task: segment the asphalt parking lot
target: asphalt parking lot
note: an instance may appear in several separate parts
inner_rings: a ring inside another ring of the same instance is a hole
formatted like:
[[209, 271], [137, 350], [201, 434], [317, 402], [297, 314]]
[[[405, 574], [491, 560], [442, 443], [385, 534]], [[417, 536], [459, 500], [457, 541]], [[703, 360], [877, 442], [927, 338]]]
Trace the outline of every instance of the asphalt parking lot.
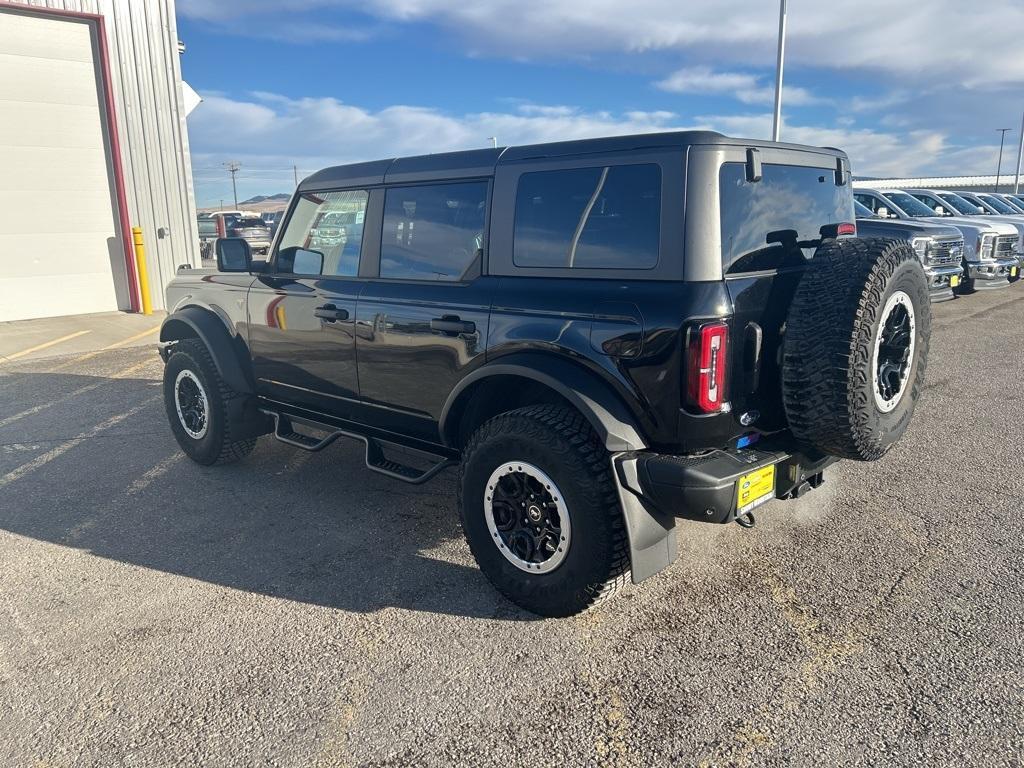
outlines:
[[161, 364], [150, 345], [3, 363], [0, 377], [0, 765], [473, 765], [1024, 765], [1024, 523], [1022, 519], [1024, 423], [1024, 285], [937, 305], [927, 388], [907, 438], [879, 464], [835, 467], [823, 488], [796, 502], [774, 503], [760, 513], [756, 530], [684, 524], [679, 528], [681, 557], [673, 567], [596, 612], [565, 620], [536, 620], [497, 596], [476, 568], [459, 531], [451, 471], [425, 488], [406, 487], [364, 470], [359, 446], [345, 443], [311, 456], [264, 438], [247, 461], [227, 468], [199, 468], [181, 457], [165, 422], [160, 395]]

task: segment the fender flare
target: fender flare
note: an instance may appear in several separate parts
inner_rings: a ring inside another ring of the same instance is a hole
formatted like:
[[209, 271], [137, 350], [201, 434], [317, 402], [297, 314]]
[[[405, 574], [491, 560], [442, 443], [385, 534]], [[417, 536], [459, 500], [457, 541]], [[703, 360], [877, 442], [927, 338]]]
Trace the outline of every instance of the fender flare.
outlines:
[[176, 330], [175, 326], [183, 324], [192, 330], [197, 337], [206, 345], [221, 377], [228, 386], [236, 392], [244, 394], [252, 394], [254, 390], [252, 379], [241, 362], [238, 346], [239, 340], [237, 334], [233, 334], [225, 325], [224, 321], [211, 311], [197, 306], [188, 306], [171, 313], [162, 323], [160, 333], [160, 341], [164, 343], [172, 342], [186, 337]]
[[647, 445], [635, 420], [610, 387], [599, 379], [597, 375], [580, 366], [567, 361], [536, 353], [516, 353], [500, 358], [492, 363], [486, 363], [462, 379], [449, 396], [442, 410], [439, 422], [440, 433], [447, 444], [448, 420], [461, 395], [470, 387], [481, 380], [495, 376], [512, 375], [534, 380], [554, 390], [578, 410], [592, 426], [602, 442], [610, 452], [636, 451], [646, 449]]

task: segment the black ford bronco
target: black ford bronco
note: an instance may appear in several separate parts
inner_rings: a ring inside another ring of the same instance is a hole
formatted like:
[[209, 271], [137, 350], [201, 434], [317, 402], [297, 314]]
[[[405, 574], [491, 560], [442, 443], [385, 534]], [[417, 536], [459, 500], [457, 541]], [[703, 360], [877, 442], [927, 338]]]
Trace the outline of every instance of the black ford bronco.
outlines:
[[265, 261], [254, 260], [244, 239], [217, 240], [218, 270], [182, 269], [167, 289], [168, 316], [161, 331], [166, 411], [179, 445], [196, 462], [213, 465], [242, 459], [267, 432], [299, 449], [319, 451], [341, 436], [365, 443], [367, 468], [410, 483], [423, 483], [448, 466], [459, 466], [461, 521], [470, 547], [486, 577], [514, 602], [540, 615], [567, 616], [604, 600], [631, 576], [638, 583], [674, 562], [676, 520], [753, 525], [753, 510], [772, 499], [794, 499], [821, 485], [825, 468], [839, 458], [877, 460], [902, 436], [911, 419], [925, 371], [931, 321], [928, 286], [920, 260], [909, 244], [856, 237], [848, 158], [838, 150], [728, 138], [712, 132], [678, 132], [482, 150], [386, 160], [324, 169], [301, 182]]

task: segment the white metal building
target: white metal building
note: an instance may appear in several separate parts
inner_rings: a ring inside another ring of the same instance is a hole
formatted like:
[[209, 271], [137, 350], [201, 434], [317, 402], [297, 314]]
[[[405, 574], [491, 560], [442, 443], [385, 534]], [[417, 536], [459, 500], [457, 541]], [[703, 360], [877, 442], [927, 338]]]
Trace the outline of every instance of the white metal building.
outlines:
[[136, 310], [141, 305], [130, 228], [142, 227], [146, 248], [152, 307], [163, 307], [163, 289], [180, 263], [198, 264], [195, 210], [173, 0], [0, 0], [0, 321], [116, 310]]
[[[852, 184], [856, 188], [894, 189], [909, 188], [960, 190], [978, 192], [989, 192], [996, 191], [997, 175], [966, 176], [869, 179], [855, 179]], [[1024, 175], [1018, 186], [1015, 171], [998, 176], [998, 191], [1004, 193], [1015, 193], [1015, 185], [1024, 191]]]

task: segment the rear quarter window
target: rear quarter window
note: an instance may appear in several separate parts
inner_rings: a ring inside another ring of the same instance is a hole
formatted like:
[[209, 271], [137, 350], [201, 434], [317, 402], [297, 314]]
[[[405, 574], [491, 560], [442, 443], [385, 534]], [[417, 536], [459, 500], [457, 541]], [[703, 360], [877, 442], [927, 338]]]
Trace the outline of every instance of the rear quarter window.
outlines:
[[513, 244], [513, 262], [518, 267], [613, 269], [651, 269], [657, 265], [659, 252], [661, 199], [661, 168], [655, 164], [637, 164], [534, 172], [520, 176], [516, 197]]
[[721, 211], [721, 242], [724, 273], [767, 270], [800, 265], [813, 256], [814, 249], [795, 245], [799, 241], [810, 241], [820, 238], [820, 230], [823, 225], [854, 221], [853, 198], [849, 185], [836, 186], [834, 169], [770, 164], [762, 165], [762, 180], [755, 182], [747, 181], [745, 164], [736, 162], [722, 164], [719, 176]]

